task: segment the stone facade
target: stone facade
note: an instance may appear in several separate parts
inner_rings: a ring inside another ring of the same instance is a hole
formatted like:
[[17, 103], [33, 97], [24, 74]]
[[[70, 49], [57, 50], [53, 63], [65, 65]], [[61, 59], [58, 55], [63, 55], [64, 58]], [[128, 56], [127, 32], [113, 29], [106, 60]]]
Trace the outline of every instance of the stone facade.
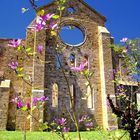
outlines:
[[[112, 118], [110, 108], [107, 107], [107, 103], [106, 96], [108, 93], [115, 97], [114, 85], [109, 78], [110, 72], [113, 68], [112, 58], [112, 54], [111, 50], [108, 46], [111, 44], [112, 40], [110, 34], [104, 26], [106, 19], [101, 15], [81, 0], [72, 0], [66, 4], [66, 7], [61, 20], [61, 26], [76, 26], [83, 32], [84, 36], [84, 41], [80, 44], [76, 46], [71, 46], [63, 42], [59, 36], [58, 40], [49, 37], [45, 30], [35, 33], [30, 28], [34, 22], [30, 24], [27, 30], [27, 35], [26, 39], [25, 44], [36, 50], [37, 45], [40, 44], [45, 48], [40, 58], [43, 62], [46, 61], [46, 63], [41, 63], [35, 60], [28, 62], [27, 60], [24, 64], [25, 73], [31, 75], [33, 82], [33, 86], [29, 87], [26, 83], [22, 83], [21, 86], [16, 87], [16, 93], [20, 93], [28, 100], [32, 100], [33, 97], [39, 97], [44, 95], [49, 97], [49, 101], [46, 108], [40, 114], [39, 119], [41, 122], [50, 121], [55, 118], [61, 117], [65, 117], [70, 121], [71, 106], [70, 102], [69, 89], [73, 95], [72, 95], [77, 118], [84, 114], [88, 114], [92, 117], [95, 124], [100, 126], [106, 129], [112, 126], [117, 126], [116, 119]], [[0, 103], [1, 113], [4, 109], [5, 114], [0, 114], [0, 121], [5, 120], [2, 125], [0, 129], [6, 129], [7, 124], [13, 124], [14, 129], [23, 129], [25, 124], [27, 129], [34, 130], [38, 130], [39, 123], [32, 118], [25, 123], [25, 118], [26, 114], [18, 110], [14, 107], [9, 107], [12, 105], [8, 101], [10, 102], [10, 94], [14, 98], [16, 79], [9, 77], [9, 74], [4, 76], [4, 80], [6, 78], [10, 79], [13, 86], [11, 86], [3, 92], [3, 88], [0, 87], [0, 100], [7, 103], [5, 107], [6, 108], [2, 108]], [[71, 54], [74, 54], [76, 58], [75, 62], [77, 66], [82, 62], [85, 56], [88, 60], [88, 68], [91, 73], [94, 73], [90, 80], [92, 86], [92, 90], [91, 103], [88, 103], [87, 96], [87, 90], [88, 88], [86, 84], [87, 80], [82, 74], [76, 73], [71, 70], [71, 66], [68, 60]], [[55, 12], [56, 6], [54, 2], [48, 5], [43, 7], [37, 10], [44, 9], [46, 14]], [[6, 51], [0, 57], [0, 64], [2, 61], [2, 67], [0, 67], [0, 71], [6, 71], [7, 58]], [[61, 65], [62, 66], [60, 69], [56, 67], [56, 61], [58, 56], [62, 56]], [[63, 46], [63, 51], [57, 55], [55, 50], [56, 44], [56, 40], [58, 43], [58, 48]], [[53, 92], [57, 92], [58, 102], [53, 106]], [[26, 94], [27, 89], [32, 91], [32, 95], [30, 99]], [[69, 8], [73, 8], [75, 12], [71, 13], [66, 10]], [[7, 118], [8, 113], [10, 118], [14, 119], [8, 122]], [[37, 112], [32, 110], [31, 114], [36, 116]], [[10, 115], [13, 108], [15, 111], [13, 115]], [[57, 86], [57, 91], [54, 91], [54, 85]], [[7, 97], [2, 97], [4, 93]], [[8, 41], [2, 40], [3, 43]], [[89, 108], [88, 104], [92, 104]], [[68, 87], [69, 84], [70, 89]]]

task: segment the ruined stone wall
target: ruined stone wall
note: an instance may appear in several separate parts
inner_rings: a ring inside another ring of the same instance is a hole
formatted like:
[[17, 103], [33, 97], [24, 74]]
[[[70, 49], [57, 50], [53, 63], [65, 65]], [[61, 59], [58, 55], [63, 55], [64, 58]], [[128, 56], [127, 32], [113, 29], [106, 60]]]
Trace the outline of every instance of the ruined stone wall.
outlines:
[[[33, 82], [32, 91], [32, 98], [37, 97], [45, 96], [44, 95], [45, 90], [44, 85], [44, 81], [48, 79], [46, 79], [44, 78], [45, 72], [45, 63], [46, 63], [45, 59], [46, 43], [46, 31], [44, 30], [40, 32], [37, 32], [35, 36], [36, 44], [35, 46], [34, 44], [35, 49], [37, 53], [35, 57], [33, 59], [33, 65], [32, 78]], [[31, 118], [30, 122], [31, 124], [31, 128], [29, 129], [34, 130], [38, 130], [40, 125], [40, 123], [44, 122], [44, 113], [45, 109], [41, 108], [38, 112], [38, 110], [35, 110], [31, 112], [34, 117], [34, 118]], [[43, 46], [43, 50], [42, 54], [39, 54], [37, 51], [37, 49], [38, 45], [42, 45]], [[34, 119], [35, 117], [37, 119]]]
[[[103, 45], [104, 59], [105, 71], [104, 69], [105, 77], [106, 91], [106, 95], [109, 94], [110, 94], [110, 96], [112, 99], [114, 103], [115, 104], [116, 104], [116, 100], [115, 91], [114, 84], [111, 78], [111, 74], [113, 73], [113, 62], [112, 58], [113, 58], [112, 54], [112, 50], [111, 50], [110, 46], [112, 42], [112, 40], [110, 34], [106, 33], [103, 33], [103, 39], [102, 37]], [[108, 113], [108, 122], [109, 128], [116, 127], [117, 129], [117, 118], [115, 117], [113, 117], [111, 108], [109, 106], [107, 107]]]
[[8, 117], [8, 110], [9, 96], [9, 88], [4, 88], [6, 87], [2, 88], [4, 87], [0, 87], [0, 102], [1, 100], [0, 105], [0, 130], [6, 130], [7, 123]]
[[[50, 36], [47, 31], [44, 30], [36, 33], [31, 30], [30, 27], [27, 30], [27, 34], [25, 46], [32, 48], [32, 52], [37, 52], [37, 45], [43, 45], [43, 50], [42, 55], [37, 54], [34, 56], [32, 56], [28, 59], [24, 61], [24, 66], [25, 74], [29, 74], [32, 80], [32, 85], [30, 85], [25, 82], [22, 83], [18, 80], [13, 77], [15, 77], [14, 73], [9, 74], [6, 72], [4, 77], [8, 77], [11, 81], [11, 89], [9, 94], [7, 91], [6, 102], [10, 97], [9, 101], [17, 94], [21, 91], [21, 96], [24, 96], [25, 100], [30, 101], [35, 97], [39, 97], [45, 95], [49, 97], [49, 101], [43, 111], [40, 111], [40, 115], [37, 119], [41, 121], [39, 122], [51, 121], [55, 118], [62, 117], [67, 117], [72, 129], [73, 127], [69, 114], [72, 112], [71, 107], [68, 86], [73, 86], [75, 94], [74, 99], [75, 109], [78, 119], [81, 115], [88, 114], [92, 117], [96, 124], [105, 128], [108, 128], [108, 123], [112, 125], [114, 122], [108, 119], [107, 111], [106, 98], [106, 94], [110, 93], [114, 94], [114, 88], [108, 76], [108, 70], [112, 69], [111, 53], [108, 47], [110, 43], [110, 35], [103, 34], [103, 32], [99, 31], [99, 26], [104, 27], [105, 18], [99, 14], [94, 10], [91, 9], [80, 1], [70, 0], [66, 5], [65, 11], [62, 15], [61, 23], [61, 27], [66, 25], [75, 26], [81, 30], [85, 36], [83, 42], [77, 46], [70, 46], [64, 43], [59, 36], [58, 40]], [[17, 108], [10, 103], [6, 105], [9, 109], [7, 109], [9, 119], [7, 124], [10, 128], [23, 130], [24, 128], [37, 131], [40, 123], [32, 118], [27, 120], [27, 114], [20, 111], [16, 109]], [[82, 75], [78, 73], [72, 71], [68, 61], [69, 57], [71, 53], [74, 53], [76, 57], [76, 66], [80, 65], [84, 58], [84, 56], [88, 56], [88, 67], [89, 71], [94, 73], [90, 80], [92, 84], [93, 88], [93, 104], [92, 108], [88, 108], [87, 95], [87, 82], [86, 78]], [[11, 60], [10, 58], [14, 55], [18, 60], [17, 53], [13, 52], [9, 54], [10, 49], [6, 50], [8, 51], [4, 51], [4, 55], [0, 58], [0, 62], [2, 63], [2, 67], [0, 67], [0, 71], [8, 71], [7, 70], [7, 64]], [[58, 85], [58, 106], [52, 108], [52, 97], [53, 87], [54, 83]], [[55, 49], [56, 47], [64, 49], [58, 52], [62, 57], [61, 67], [60, 69], [56, 67], [56, 60], [57, 54]], [[43, 7], [46, 14], [51, 12], [52, 13], [56, 12], [56, 4], [52, 4]], [[39, 112], [36, 110], [29, 112], [37, 118]], [[67, 12], [68, 8], [75, 8], [73, 13]], [[56, 41], [60, 45], [56, 46]], [[12, 110], [14, 112], [12, 115]]]
[[[28, 130], [30, 130], [30, 119], [28, 117], [30, 112], [30, 110], [28, 114], [27, 111], [23, 111], [17, 110], [16, 115], [16, 130], [24, 130], [26, 128]], [[23, 87], [21, 94], [21, 96], [24, 101], [24, 103], [29, 102], [31, 102], [32, 88], [31, 81], [29, 80], [25, 81], [27, 82], [23, 81], [22, 83], [22, 87]], [[28, 56], [28, 58], [27, 56], [23, 62], [24, 73], [27, 77], [27, 79], [31, 79], [32, 81], [32, 75], [33, 63], [33, 59], [32, 61], [33, 57], [32, 56]], [[26, 33], [26, 40], [24, 44], [26, 48], [29, 47], [31, 48], [31, 52], [33, 52], [34, 48], [34, 32], [27, 28]]]
[[[1, 130], [4, 130], [8, 128], [10, 124], [11, 129], [12, 128], [15, 129], [15, 108], [12, 106], [11, 108], [11, 103], [9, 102], [11, 99], [13, 95], [13, 92], [11, 92], [10, 87], [11, 85], [10, 83], [8, 87], [7, 84], [9, 84], [5, 81], [7, 80], [11, 83], [10, 80], [14, 79], [13, 78], [11, 75], [11, 72], [9, 68], [8, 69], [8, 64], [9, 64], [12, 57], [13, 57], [12, 54], [12, 49], [11, 49], [7, 47], [8, 41], [11, 39], [0, 39], [0, 47], [1, 51], [0, 58], [0, 70], [2, 74], [3, 72], [3, 75], [1, 75], [0, 80], [0, 106], [1, 114], [0, 112], [1, 117], [0, 118]], [[12, 114], [13, 117], [8, 117]], [[14, 114], [13, 112], [14, 110]]]
[[[26, 39], [25, 46], [26, 48], [30, 47], [32, 55], [26, 58], [24, 62], [24, 71], [25, 75], [31, 80], [26, 81], [28, 82], [23, 81], [23, 88], [22, 95], [24, 98], [25, 102], [30, 101], [28, 102], [32, 102], [32, 99], [35, 97], [40, 97], [44, 95], [44, 74], [45, 59], [45, 55], [46, 37], [46, 32], [45, 30], [38, 32], [33, 31], [33, 26], [32, 26], [35, 22], [35, 20], [34, 20], [31, 25], [28, 26], [26, 32]], [[40, 122], [44, 121], [43, 120], [44, 115], [43, 114], [44, 111], [37, 111], [37, 109], [34, 109], [34, 111], [30, 110], [29, 109], [28, 113], [24, 113], [23, 111], [18, 110], [16, 118], [16, 129], [20, 129], [20, 130], [25, 128], [34, 131], [39, 129]], [[38, 44], [43, 46], [43, 50], [42, 54], [39, 54], [37, 51]], [[30, 117], [28, 120], [27, 118], [29, 114], [29, 113], [35, 117]]]
[[[10, 101], [17, 96], [22, 96], [23, 88], [23, 83], [22, 79], [18, 78], [13, 70], [11, 70], [7, 65], [13, 61], [21, 61], [19, 60], [23, 57], [22, 56], [20, 53], [19, 54], [15, 48], [8, 47], [8, 45], [7, 45], [11, 39], [0, 39], [0, 47], [2, 50], [2, 54], [0, 56], [0, 66], [1, 64], [0, 71], [4, 72], [3, 73], [3, 76], [1, 78], [1, 83], [7, 80], [11, 81], [10, 82], [9, 88], [1, 87], [1, 91], [0, 93], [2, 97], [0, 100], [2, 105], [4, 105], [6, 106], [5, 110], [3, 107], [0, 107], [2, 110], [2, 111], [6, 113], [7, 118], [7, 122], [5, 122], [5, 126], [4, 128], [8, 130], [12, 130], [19, 129], [18, 118], [19, 113], [18, 112], [17, 108], [15, 104]], [[25, 118], [24, 116], [23, 123]], [[6, 109], [7, 107], [7, 111]], [[24, 41], [23, 42], [24, 44]]]
[[[68, 112], [71, 112], [70, 106], [70, 102], [68, 90], [68, 86], [65, 78], [64, 77], [64, 72], [66, 73], [66, 77], [69, 83], [69, 86], [74, 85], [75, 85], [76, 99], [76, 105], [75, 110], [79, 110], [77, 112], [77, 117], [78, 117], [83, 114], [89, 114], [94, 115], [97, 124], [101, 126], [104, 126], [103, 121], [102, 104], [101, 87], [100, 66], [99, 62], [100, 58], [99, 52], [98, 33], [98, 26], [104, 26], [104, 21], [98, 16], [92, 12], [86, 7], [82, 4], [78, 2], [72, 2], [68, 4], [66, 9], [69, 7], [74, 7], [75, 11], [73, 14], [69, 13], [66, 10], [61, 20], [61, 26], [67, 25], [71, 25], [79, 27], [84, 33], [85, 35], [85, 41], [81, 45], [74, 47], [72, 47], [63, 43], [59, 37], [59, 41], [60, 47], [63, 46], [63, 52], [61, 52], [62, 58], [63, 56], [62, 65], [63, 69], [57, 69], [55, 65], [56, 63], [56, 53], [54, 48], [56, 47], [55, 40], [49, 38], [47, 41], [46, 48], [46, 60], [51, 62], [46, 64], [45, 69], [45, 88], [47, 89], [45, 93], [50, 99], [49, 105], [47, 107], [47, 111], [45, 116], [45, 120], [51, 120], [58, 117], [62, 116], [65, 117], [70, 118]], [[94, 91], [93, 96], [94, 94], [94, 108], [90, 109], [87, 108], [87, 102], [86, 97], [87, 91], [87, 87], [85, 84], [87, 81], [84, 76], [81, 76], [81, 75], [71, 71], [67, 61], [69, 56], [72, 53], [76, 54], [76, 60], [77, 66], [81, 63], [84, 56], [85, 55], [87, 55], [89, 59], [89, 71], [94, 72], [94, 76], [91, 78], [91, 82], [93, 85]], [[52, 87], [55, 82], [58, 86], [58, 107], [52, 107]], [[49, 9], [51, 9], [51, 11], [53, 11], [53, 7]], [[49, 119], [47, 114], [47, 113], [49, 114]]]
[[[10, 83], [8, 87], [7, 83], [8, 84], [8, 82], [5, 81], [9, 79], [9, 84], [12, 77], [10, 75], [10, 71], [8, 67], [8, 63], [10, 63], [10, 57], [13, 57], [11, 53], [13, 51], [9, 49], [8, 50], [7, 44], [10, 39], [0, 39], [0, 48], [1, 52], [0, 57], [0, 70], [2, 74], [0, 78], [0, 111], [1, 109], [0, 117], [0, 121], [1, 127], [0, 129], [3, 130], [7, 129], [8, 124], [9, 126], [8, 122], [11, 122], [11, 126], [14, 127], [14, 123], [12, 126], [12, 120], [15, 124], [15, 118], [9, 118], [9, 116], [11, 113], [9, 111], [10, 106], [8, 105], [10, 104], [9, 101], [11, 97], [12, 92], [11, 94], [10, 89]], [[13, 109], [10, 110], [13, 111]], [[14, 117], [14, 112], [13, 115]]]

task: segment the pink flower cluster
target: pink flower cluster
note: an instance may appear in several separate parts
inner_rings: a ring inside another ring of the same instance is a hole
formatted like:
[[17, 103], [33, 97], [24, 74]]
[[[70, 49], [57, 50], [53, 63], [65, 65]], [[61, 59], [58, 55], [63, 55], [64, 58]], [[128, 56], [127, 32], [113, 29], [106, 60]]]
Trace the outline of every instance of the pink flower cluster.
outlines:
[[128, 38], [124, 37], [126, 38], [122, 38], [120, 41], [120, 42], [125, 43], [127, 42]]
[[50, 25], [46, 27], [46, 28], [54, 30], [57, 26], [57, 23], [55, 23], [52, 21], [49, 20], [51, 20], [52, 16], [54, 16], [54, 14], [50, 14], [49, 12], [49, 14], [42, 16], [38, 16], [36, 20], [36, 22], [34, 26], [33, 30], [37, 31], [37, 32], [43, 29], [44, 27], [45, 29], [46, 23], [47, 21], [51, 21], [50, 22]]
[[37, 50], [38, 53], [42, 54], [43, 50], [43, 46], [42, 45], [38, 45]]
[[14, 40], [10, 40], [8, 44], [9, 47], [13, 47], [14, 48], [18, 47], [21, 43], [22, 40], [20, 39], [12, 39]]
[[72, 70], [79, 72], [83, 71], [88, 64], [88, 61], [87, 60], [83, 62], [77, 67], [71, 67], [71, 71]]
[[42, 96], [41, 97], [37, 97], [39, 98], [35, 97], [33, 98], [32, 102], [35, 107], [37, 105], [37, 103], [47, 101], [48, 99], [48, 97]]
[[23, 107], [23, 103], [20, 98], [16, 97], [10, 101], [16, 104], [18, 109], [22, 108]]
[[[23, 40], [19, 39], [12, 39], [14, 40], [10, 40], [8, 44], [9, 47], [16, 48], [21, 45], [21, 41]], [[11, 69], [16, 70], [18, 66], [18, 62], [12, 62], [7, 65], [11, 68]]]
[[83, 123], [87, 129], [92, 129], [93, 127], [93, 123], [89, 116], [88, 115], [84, 115], [80, 117], [82, 118], [79, 119], [79, 123]]
[[62, 132], [69, 132], [70, 130], [71, 129], [67, 127], [63, 127]]
[[[25, 107], [23, 101], [19, 98], [17, 97], [13, 99], [10, 101], [16, 104], [18, 109], [22, 109], [24, 106], [26, 109], [30, 109], [31, 107], [31, 103], [30, 102], [26, 102], [25, 105]], [[44, 102], [48, 100], [48, 97], [42, 96], [38, 98], [36, 97], [33, 98], [33, 106], [36, 106], [38, 104], [36, 103], [43, 102]]]
[[66, 118], [62, 118], [58, 119], [55, 119], [58, 125], [64, 126], [66, 123]]
[[18, 66], [18, 62], [12, 62], [8, 64], [8, 65], [11, 69], [16, 70]]
[[66, 118], [63, 118], [63, 117], [59, 119], [55, 119], [56, 125], [60, 126], [60, 131], [65, 132], [69, 132], [70, 130], [71, 129], [65, 126], [66, 124]]

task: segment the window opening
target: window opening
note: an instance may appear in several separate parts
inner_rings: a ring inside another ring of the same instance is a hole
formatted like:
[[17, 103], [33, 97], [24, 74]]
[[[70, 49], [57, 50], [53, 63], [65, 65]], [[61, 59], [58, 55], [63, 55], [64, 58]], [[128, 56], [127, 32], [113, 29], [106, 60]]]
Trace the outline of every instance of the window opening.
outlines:
[[61, 27], [59, 34], [62, 42], [67, 45], [73, 47], [79, 46], [83, 44], [85, 39], [85, 36], [83, 32], [79, 27], [71, 25], [69, 25]]
[[70, 14], [74, 14], [75, 13], [75, 9], [73, 7], [69, 7], [68, 9], [67, 7], [67, 12]]
[[93, 92], [90, 87], [91, 86], [87, 86], [87, 107], [91, 109], [95, 108], [94, 107], [94, 98], [93, 100], [94, 96], [93, 98]]
[[87, 55], [85, 55], [83, 61], [83, 62], [85, 65], [85, 69], [89, 69], [89, 59]]
[[58, 107], [58, 86], [55, 82], [52, 87], [52, 107]]
[[136, 94], [137, 104], [137, 108], [139, 112], [140, 110], [140, 93], [138, 93]]
[[76, 59], [75, 54], [71, 53], [69, 57], [70, 65], [72, 66], [76, 66]]
[[56, 62], [55, 66], [56, 64], [56, 69], [60, 69], [61, 68], [63, 56], [61, 54], [58, 54], [56, 55], [55, 56], [56, 61], [55, 64]]
[[76, 94], [75, 87], [76, 86], [72, 85], [71, 84], [70, 89], [72, 100], [72, 104], [71, 103], [70, 101], [70, 106], [72, 109], [72, 105], [73, 103], [75, 109], [76, 105]]

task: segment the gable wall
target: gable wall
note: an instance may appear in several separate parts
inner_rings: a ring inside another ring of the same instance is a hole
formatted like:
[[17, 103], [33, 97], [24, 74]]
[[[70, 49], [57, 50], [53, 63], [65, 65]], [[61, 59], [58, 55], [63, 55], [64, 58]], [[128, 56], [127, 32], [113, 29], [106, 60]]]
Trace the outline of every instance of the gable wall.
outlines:
[[[84, 43], [80, 46], [79, 45], [79, 49], [75, 47], [75, 48], [71, 49], [71, 47], [62, 43], [60, 37], [58, 43], [59, 41], [60, 46], [64, 46], [63, 60], [62, 64], [64, 68], [65, 72], [67, 70], [69, 71], [65, 73], [68, 80], [70, 85], [74, 84], [76, 87], [77, 97], [76, 101], [77, 105], [76, 107], [78, 111], [78, 116], [89, 113], [89, 114], [94, 115], [97, 124], [98, 124], [103, 127], [103, 114], [102, 109], [103, 111], [101, 99], [102, 101], [102, 96], [100, 96], [101, 92], [101, 85], [100, 66], [99, 59], [100, 61], [99, 48], [99, 43], [98, 39], [99, 37], [98, 30], [98, 26], [104, 26], [104, 21], [97, 15], [92, 12], [79, 2], [71, 2], [68, 6], [68, 8], [70, 4], [70, 7], [75, 7], [75, 12], [74, 14], [70, 14], [65, 11], [61, 20], [61, 24], [63, 25], [67, 25], [69, 24], [73, 25], [78, 26], [84, 30], [85, 31], [86, 39]], [[66, 117], [70, 117], [68, 116], [67, 115], [67, 110], [70, 109], [70, 101], [68, 93], [68, 89], [67, 84], [64, 78], [63, 74], [61, 70], [56, 70], [55, 63], [55, 52], [54, 47], [56, 47], [55, 43], [55, 40], [48, 38], [47, 39], [46, 50], [46, 54], [45, 59], [51, 63], [46, 64], [45, 67], [45, 79], [44, 84], [46, 91], [45, 90], [45, 95], [49, 96], [50, 100], [49, 106], [47, 109], [47, 113], [52, 114], [53, 114], [53, 116], [49, 115], [49, 118], [45, 118], [45, 121], [46, 120], [50, 120], [55, 117], [65, 116]], [[66, 64], [67, 62], [68, 57], [73, 51], [76, 55], [77, 59], [77, 64], [80, 64], [82, 57], [86, 54], [88, 55], [89, 59], [89, 68], [91, 72], [94, 72], [94, 77], [90, 79], [93, 84], [94, 90], [94, 109], [87, 109], [87, 102], [85, 99], [85, 95], [87, 92], [87, 88], [85, 84], [86, 80], [83, 76], [77, 74], [74, 76], [69, 74], [70, 67]], [[52, 87], [54, 83], [57, 83], [59, 88], [59, 95], [58, 100], [59, 103], [58, 108], [53, 108], [51, 103], [52, 95]], [[52, 5], [52, 7], [48, 7], [51, 9], [46, 8], [46, 13], [54, 11], [56, 5]], [[109, 45], [105, 41], [104, 46]], [[45, 117], [48, 115], [46, 113]]]
[[[75, 85], [76, 89], [76, 102], [77, 118], [84, 114], [88, 114], [92, 117], [96, 124], [103, 126], [103, 117], [104, 115], [102, 106], [101, 85], [100, 62], [99, 64], [100, 59], [99, 42], [99, 35], [98, 26], [104, 26], [104, 20], [98, 15], [92, 11], [87, 7], [81, 3], [77, 1], [71, 1], [66, 7], [75, 7], [75, 13], [73, 14], [68, 13], [65, 11], [61, 20], [61, 25], [65, 25], [70, 24], [80, 27], [85, 33], [85, 41], [79, 48], [75, 47], [73, 50], [70, 46], [65, 45], [59, 37], [58, 43], [59, 41], [59, 46], [64, 46], [63, 59], [62, 64], [66, 73], [66, 76], [68, 80], [70, 85]], [[61, 70], [56, 70], [55, 65], [56, 61], [55, 56], [55, 52], [54, 47], [56, 47], [55, 40], [54, 38], [50, 38], [46, 31], [42, 31], [35, 34], [31, 29], [27, 29], [26, 47], [27, 45], [36, 51], [37, 47], [40, 43], [44, 48], [41, 58], [42, 61], [48, 61], [48, 63], [41, 63], [37, 61], [33, 61], [29, 62], [27, 60], [24, 64], [25, 73], [30, 74], [34, 82], [33, 87], [28, 86], [25, 82], [18, 90], [22, 92], [24, 96], [27, 90], [33, 91], [37, 86], [41, 92], [33, 92], [32, 97], [45, 95], [50, 98], [47, 108], [47, 113], [45, 110], [41, 115], [42, 121], [51, 120], [55, 117], [65, 117], [69, 118], [68, 112], [68, 109], [71, 113], [70, 105], [70, 101], [68, 93], [68, 87], [65, 79], [63, 74]], [[80, 64], [85, 54], [89, 56], [89, 71], [94, 72], [94, 76], [90, 79], [93, 86], [94, 92], [94, 109], [87, 109], [87, 102], [86, 98], [87, 90], [87, 86], [84, 84], [87, 82], [85, 78], [79, 74], [75, 73], [74, 72], [72, 76], [69, 72], [71, 68], [66, 64], [69, 54], [75, 52], [77, 59], [77, 65]], [[19, 129], [23, 129], [25, 124], [25, 117], [27, 114], [17, 111], [15, 115], [9, 117], [15, 119], [14, 128]], [[58, 92], [59, 96], [58, 99], [58, 108], [52, 108], [52, 87], [54, 83], [57, 83], [59, 88]], [[31, 119], [26, 122], [26, 129], [36, 130], [38, 129], [38, 125], [35, 120]], [[0, 61], [3, 65], [2, 70], [6, 71], [5, 68], [8, 60], [5, 53], [4, 57], [0, 57]], [[45, 11], [46, 15], [49, 12], [54, 13], [56, 6], [51, 4], [50, 8], [46, 7]], [[15, 88], [14, 84], [19, 85], [18, 81], [14, 79], [12, 82], [13, 84], [13, 91], [11, 95], [11, 99], [13, 97], [13, 93], [15, 93]], [[113, 90], [110, 91], [109, 86], [111, 86], [109, 79], [105, 77], [107, 87], [108, 86], [106, 90], [109, 92], [113, 92]], [[110, 42], [105, 40], [103, 46], [105, 50]], [[111, 58], [111, 54], [104, 54], [105, 59], [112, 59]], [[112, 69], [111, 65], [105, 69], [107, 74], [107, 69]], [[111, 64], [110, 60], [105, 64]], [[30, 112], [35, 116], [36, 112]], [[9, 127], [11, 124], [12, 120], [10, 120]], [[36, 37], [36, 44], [34, 41]], [[13, 52], [9, 54], [13, 55]], [[28, 98], [27, 96], [27, 100], [31, 100]], [[50, 114], [48, 118], [48, 113]], [[9, 75], [6, 76], [9, 77]]]

